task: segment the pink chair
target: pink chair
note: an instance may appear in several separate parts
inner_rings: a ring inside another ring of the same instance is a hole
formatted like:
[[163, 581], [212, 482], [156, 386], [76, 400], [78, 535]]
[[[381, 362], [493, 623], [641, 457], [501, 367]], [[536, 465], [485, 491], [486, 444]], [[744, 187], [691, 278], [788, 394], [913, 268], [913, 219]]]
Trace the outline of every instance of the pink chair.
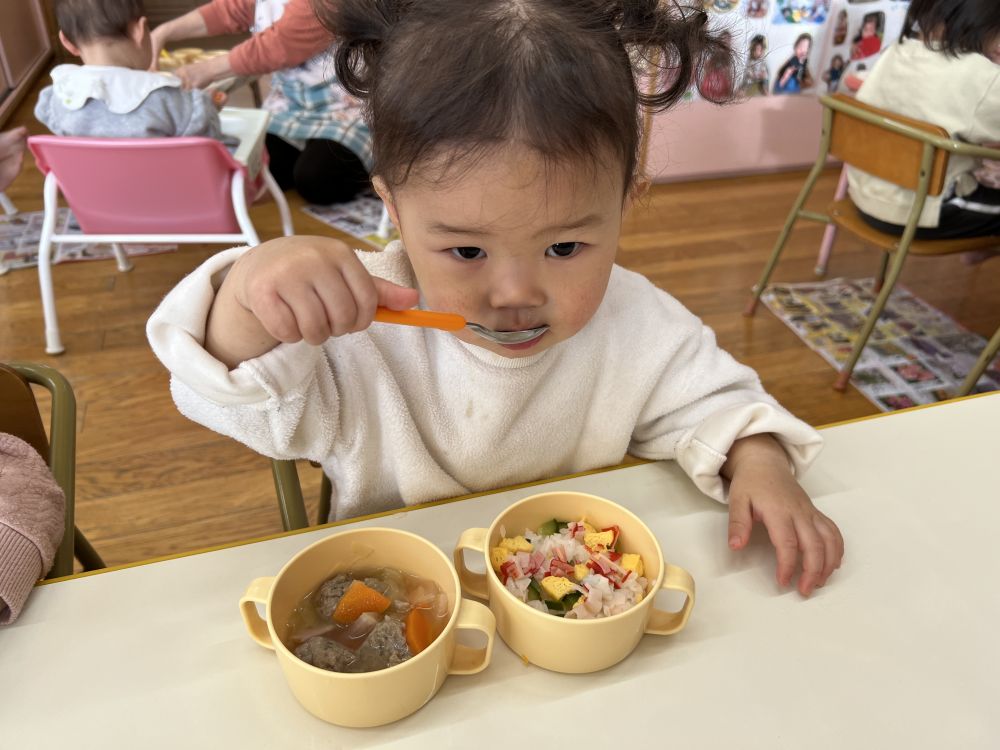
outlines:
[[[260, 240], [248, 214], [248, 204], [266, 188], [277, 203], [285, 236], [293, 233], [289, 208], [283, 194], [264, 163], [256, 179], [248, 180], [247, 167], [234, 159], [221, 142], [210, 138], [192, 137], [121, 139], [57, 136], [29, 136], [28, 145], [45, 177], [43, 223], [39, 247], [38, 269], [45, 323], [46, 353], [55, 355], [64, 351], [59, 332], [51, 276], [51, 244], [82, 241], [112, 243], [120, 271], [129, 271], [132, 266], [119, 243], [222, 243], [256, 245]], [[59, 191], [64, 195], [84, 234], [55, 234]]]

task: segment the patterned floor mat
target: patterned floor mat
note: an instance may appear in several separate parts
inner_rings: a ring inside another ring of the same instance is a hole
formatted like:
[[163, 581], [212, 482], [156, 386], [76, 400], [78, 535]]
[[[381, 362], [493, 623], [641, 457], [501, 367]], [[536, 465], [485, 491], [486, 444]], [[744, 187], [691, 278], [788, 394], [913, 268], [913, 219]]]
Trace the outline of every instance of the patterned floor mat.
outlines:
[[[851, 382], [863, 395], [885, 412], [951, 398], [986, 345], [985, 338], [966, 329], [953, 319], [897, 284], [854, 371]], [[771, 311], [832, 365], [839, 368], [847, 358], [873, 300], [873, 278], [856, 280], [836, 279], [823, 282], [771, 285], [761, 298]], [[1000, 357], [996, 357], [977, 384], [973, 392], [1000, 390]]]
[[[41, 233], [43, 211], [14, 213], [10, 215], [0, 214], [0, 275], [11, 270], [38, 267], [38, 245]], [[88, 244], [82, 243], [61, 243], [53, 248], [52, 264], [114, 258], [111, 244]], [[177, 244], [124, 244], [125, 253], [130, 256], [154, 254], [176, 251]], [[81, 231], [69, 208], [60, 208], [57, 216], [55, 230], [57, 234], [73, 234]]]

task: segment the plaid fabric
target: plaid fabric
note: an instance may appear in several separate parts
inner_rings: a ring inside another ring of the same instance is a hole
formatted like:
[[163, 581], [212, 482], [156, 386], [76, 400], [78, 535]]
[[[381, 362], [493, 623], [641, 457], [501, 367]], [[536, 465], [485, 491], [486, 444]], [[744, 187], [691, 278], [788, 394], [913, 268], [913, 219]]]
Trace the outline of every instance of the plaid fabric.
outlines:
[[367, 170], [372, 171], [371, 133], [362, 116], [360, 102], [346, 93], [335, 79], [320, 83], [310, 83], [295, 76], [294, 70], [272, 74], [270, 92], [263, 106], [272, 113], [267, 130], [301, 149], [309, 139], [333, 140], [347, 147], [359, 157]]

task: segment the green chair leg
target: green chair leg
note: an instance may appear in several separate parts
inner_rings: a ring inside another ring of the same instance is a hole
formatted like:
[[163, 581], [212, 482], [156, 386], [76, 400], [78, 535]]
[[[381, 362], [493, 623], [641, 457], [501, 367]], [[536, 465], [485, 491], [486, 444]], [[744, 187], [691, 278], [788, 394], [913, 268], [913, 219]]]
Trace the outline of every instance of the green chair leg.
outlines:
[[285, 531], [306, 528], [309, 524], [295, 462], [291, 460], [277, 460], [272, 459], [271, 464], [275, 487], [278, 498], [283, 527]]
[[835, 390], [842, 391], [846, 389], [854, 368], [885, 306], [899, 276], [908, 251], [909, 240], [906, 245], [897, 252], [896, 257], [891, 265], [886, 279], [868, 315], [848, 360], [845, 366], [841, 369], [833, 386]]
[[327, 475], [323, 472], [317, 516], [317, 524], [324, 524], [328, 522], [331, 509], [332, 485]]
[[78, 528], [74, 526], [74, 539], [76, 556], [85, 571], [97, 570], [107, 567], [105, 563], [99, 554], [82, 532]]
[[1000, 350], [1000, 328], [998, 328], [988, 343], [974, 366], [970, 371], [955, 396], [964, 396], [969, 394], [982, 374], [990, 363]]

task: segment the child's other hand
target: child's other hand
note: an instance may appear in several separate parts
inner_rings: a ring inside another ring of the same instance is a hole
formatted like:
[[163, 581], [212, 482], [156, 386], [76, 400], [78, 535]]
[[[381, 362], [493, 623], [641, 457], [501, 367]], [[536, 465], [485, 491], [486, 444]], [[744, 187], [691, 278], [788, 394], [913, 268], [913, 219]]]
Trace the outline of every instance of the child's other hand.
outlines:
[[730, 481], [729, 547], [739, 551], [748, 543], [754, 521], [763, 522], [777, 556], [776, 581], [782, 586], [789, 585], [801, 557], [801, 572], [798, 582], [798, 591], [806, 597], [817, 587], [824, 585], [834, 570], [840, 566], [844, 552], [844, 540], [835, 523], [817, 509], [792, 475], [785, 451], [771, 435], [757, 435], [737, 440], [732, 447], [722, 472]]
[[373, 321], [377, 305], [406, 310], [418, 303], [418, 292], [370, 275], [355, 253], [344, 243], [331, 238], [298, 236], [274, 240], [250, 250], [234, 265], [226, 283], [233, 283], [232, 291], [236, 302], [254, 315], [266, 331], [280, 342], [296, 342], [302, 340], [317, 346], [330, 338], [366, 329]]

